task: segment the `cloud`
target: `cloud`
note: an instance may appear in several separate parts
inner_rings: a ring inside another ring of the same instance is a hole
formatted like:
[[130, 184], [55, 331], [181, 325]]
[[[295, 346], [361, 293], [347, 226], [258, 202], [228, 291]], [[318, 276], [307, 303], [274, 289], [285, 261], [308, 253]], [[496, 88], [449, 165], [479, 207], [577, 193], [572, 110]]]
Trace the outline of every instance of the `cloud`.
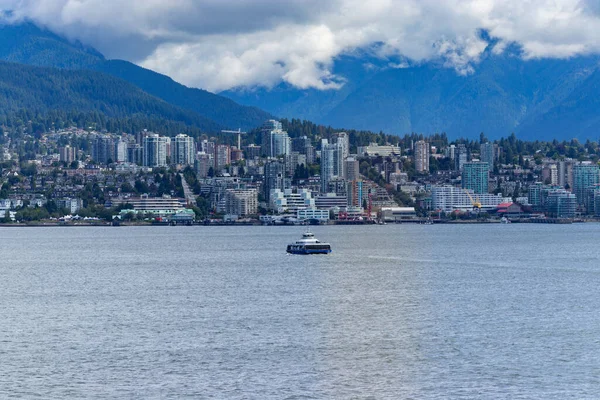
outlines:
[[283, 81], [300, 88], [336, 89], [345, 83], [332, 69], [335, 57], [377, 44], [377, 55], [390, 61], [388, 65], [408, 65], [434, 59], [462, 74], [472, 73], [490, 42], [480, 34], [483, 30], [494, 39], [492, 51], [497, 54], [512, 44], [520, 46], [524, 58], [556, 57], [563, 58], [600, 52], [600, 6], [593, 0], [285, 0], [0, 0], [0, 9], [13, 11], [14, 20], [31, 19], [57, 32], [95, 47], [109, 57], [127, 59], [171, 76], [182, 83], [215, 91], [241, 86], [273, 86]]

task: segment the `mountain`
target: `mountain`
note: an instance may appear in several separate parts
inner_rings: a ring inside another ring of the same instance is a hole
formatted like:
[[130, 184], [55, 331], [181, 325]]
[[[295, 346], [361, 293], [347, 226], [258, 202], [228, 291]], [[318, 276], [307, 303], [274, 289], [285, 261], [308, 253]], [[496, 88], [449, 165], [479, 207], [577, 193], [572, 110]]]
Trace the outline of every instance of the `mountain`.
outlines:
[[272, 115], [255, 107], [240, 105], [228, 98], [214, 94], [204, 90], [189, 88], [174, 81], [166, 76], [125, 61], [115, 60], [106, 60], [102, 54], [78, 42], [72, 42], [32, 23], [27, 22], [16, 25], [0, 25], [0, 60], [38, 66], [77, 70], [92, 70], [102, 72], [122, 79], [151, 95], [161, 99], [174, 106], [191, 111], [213, 121], [214, 126], [233, 128], [251, 129], [261, 125], [267, 119], [273, 118]]
[[30, 23], [25, 23], [16, 25], [0, 25], [0, 60], [25, 64], [48, 67], [81, 69], [93, 66], [104, 61], [104, 57], [97, 51], [78, 42], [71, 42], [47, 30]]
[[251, 129], [261, 125], [266, 120], [274, 117], [270, 114], [265, 112], [256, 107], [245, 107], [228, 98], [214, 94], [204, 90], [189, 88], [174, 81], [169, 77], [141, 67], [127, 61], [115, 60], [110, 60], [94, 65], [94, 69], [128, 81], [148, 93], [176, 106], [196, 112], [214, 121], [223, 126], [234, 128]]
[[270, 90], [259, 88], [251, 90], [240, 88], [221, 93], [242, 104], [258, 106], [282, 117], [307, 118], [326, 125], [401, 134], [446, 132], [451, 138], [462, 137], [477, 138], [482, 131], [490, 138], [506, 137], [514, 132], [521, 138], [530, 140], [553, 138], [563, 139], [597, 137], [591, 128], [597, 124], [597, 113], [594, 108], [597, 103], [597, 96], [591, 88], [597, 87], [600, 59], [594, 56], [560, 60], [524, 60], [512, 52], [497, 56], [490, 52], [475, 67], [475, 73], [465, 76], [458, 75], [454, 70], [432, 63], [417, 65], [395, 65], [385, 60], [367, 59], [363, 56], [341, 58], [335, 63], [334, 72], [347, 78], [347, 84], [340, 90], [299, 90], [283, 84]]
[[24, 109], [39, 113], [45, 113], [55, 110], [77, 111], [83, 113], [95, 111], [110, 117], [134, 117], [140, 115], [147, 117], [180, 122], [186, 125], [197, 127], [208, 132], [217, 132], [222, 126], [192, 111], [174, 106], [143, 91], [132, 84], [118, 78], [99, 72], [87, 70], [64, 70], [53, 68], [28, 66], [14, 63], [0, 62], [0, 114], [6, 116]]

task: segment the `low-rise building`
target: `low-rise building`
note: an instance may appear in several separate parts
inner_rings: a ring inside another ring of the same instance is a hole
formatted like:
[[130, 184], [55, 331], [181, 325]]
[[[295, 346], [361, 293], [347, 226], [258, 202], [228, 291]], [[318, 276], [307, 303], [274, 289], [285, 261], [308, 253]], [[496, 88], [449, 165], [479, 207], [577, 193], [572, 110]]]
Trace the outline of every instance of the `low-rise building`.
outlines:
[[452, 186], [434, 186], [432, 189], [432, 205], [433, 209], [448, 213], [456, 210], [463, 211], [467, 211], [472, 210], [476, 202], [481, 203], [481, 209], [485, 211], [495, 211], [498, 205], [502, 203], [512, 202], [512, 198], [505, 198], [500, 195], [488, 194], [475, 194], [471, 189], [463, 189]]
[[306, 189], [298, 189], [295, 191], [291, 189], [272, 189], [270, 195], [270, 209], [278, 213], [291, 212], [296, 212], [298, 209], [311, 208], [315, 207], [315, 201], [312, 197], [312, 193]]
[[315, 205], [317, 209], [325, 210], [329, 210], [338, 207], [342, 208], [348, 206], [348, 200], [347, 196], [336, 195], [335, 193], [328, 193], [324, 195], [317, 196], [315, 200]]
[[381, 214], [384, 221], [389, 222], [394, 222], [406, 220], [412, 220], [417, 217], [415, 207], [385, 207], [381, 209]]
[[328, 210], [321, 210], [314, 208], [307, 208], [303, 209], [298, 209], [296, 213], [298, 220], [303, 221], [313, 220], [317, 220], [321, 222], [325, 222], [329, 220], [330, 215]]

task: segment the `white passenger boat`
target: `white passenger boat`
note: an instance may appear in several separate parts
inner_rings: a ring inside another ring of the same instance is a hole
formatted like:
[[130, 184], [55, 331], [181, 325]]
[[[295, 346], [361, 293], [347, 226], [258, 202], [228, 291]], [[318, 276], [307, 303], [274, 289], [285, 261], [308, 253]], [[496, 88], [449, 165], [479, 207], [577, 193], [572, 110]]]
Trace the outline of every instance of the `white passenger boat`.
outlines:
[[307, 232], [303, 234], [302, 238], [295, 242], [287, 246], [287, 252], [293, 254], [327, 254], [331, 253], [331, 247], [329, 243], [323, 243], [316, 239], [313, 233]]

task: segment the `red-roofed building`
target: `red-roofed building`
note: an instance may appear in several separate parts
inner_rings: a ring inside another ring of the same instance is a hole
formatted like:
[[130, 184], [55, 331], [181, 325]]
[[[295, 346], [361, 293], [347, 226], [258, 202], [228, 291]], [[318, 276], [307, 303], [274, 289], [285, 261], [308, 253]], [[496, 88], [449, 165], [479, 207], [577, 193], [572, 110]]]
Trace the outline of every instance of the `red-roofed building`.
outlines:
[[513, 203], [502, 203], [497, 206], [497, 214], [504, 217], [509, 218], [521, 218], [523, 215], [523, 210], [519, 204]]

